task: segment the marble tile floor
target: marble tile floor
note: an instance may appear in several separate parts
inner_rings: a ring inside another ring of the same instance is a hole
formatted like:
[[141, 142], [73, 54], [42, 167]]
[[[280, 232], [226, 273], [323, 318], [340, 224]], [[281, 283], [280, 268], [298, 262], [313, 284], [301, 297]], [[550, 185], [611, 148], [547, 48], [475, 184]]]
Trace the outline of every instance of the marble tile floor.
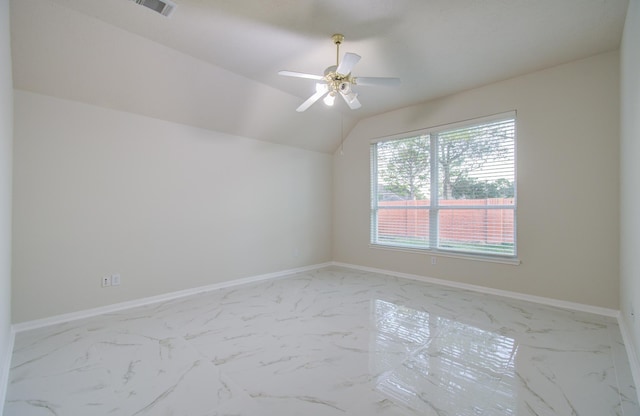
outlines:
[[350, 269], [331, 267], [278, 279], [207, 292], [185, 298], [18, 333], [16, 338], [4, 416], [167, 415], [427, 415], [451, 416], [528, 415], [640, 415], [640, 408], [620, 332], [615, 319]]

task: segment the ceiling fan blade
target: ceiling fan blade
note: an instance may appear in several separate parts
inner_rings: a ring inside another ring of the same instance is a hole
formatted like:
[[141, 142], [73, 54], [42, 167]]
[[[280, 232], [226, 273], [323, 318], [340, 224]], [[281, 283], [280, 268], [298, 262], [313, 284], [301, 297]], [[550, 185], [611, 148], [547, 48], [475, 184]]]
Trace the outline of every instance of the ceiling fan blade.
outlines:
[[357, 98], [357, 94], [353, 92], [352, 92], [348, 94], [340, 94], [343, 98], [352, 111], [361, 107], [361, 104]]
[[298, 72], [292, 71], [283, 70], [278, 72], [279, 75], [293, 77], [303, 78], [317, 80], [323, 80], [324, 78], [323, 76], [317, 75]]
[[372, 77], [355, 77], [354, 80], [355, 85], [362, 86], [400, 86], [400, 78]]
[[361, 58], [358, 54], [352, 53], [347, 52], [338, 66], [336, 70], [337, 73], [343, 75], [348, 75]]
[[322, 84], [318, 83], [316, 86], [316, 93], [311, 96], [296, 109], [297, 112], [302, 112], [309, 108], [313, 104], [322, 97], [328, 92], [328, 88], [327, 84]]

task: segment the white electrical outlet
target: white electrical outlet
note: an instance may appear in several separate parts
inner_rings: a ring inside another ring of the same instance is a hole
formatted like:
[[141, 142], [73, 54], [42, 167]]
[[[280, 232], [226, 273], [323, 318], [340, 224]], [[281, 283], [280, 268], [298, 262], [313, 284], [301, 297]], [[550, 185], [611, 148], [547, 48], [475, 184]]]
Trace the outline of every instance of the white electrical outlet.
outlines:
[[109, 276], [104, 276], [103, 278], [102, 276], [101, 285], [103, 287], [107, 287], [111, 286], [111, 277]]
[[437, 258], [435, 257], [431, 257], [431, 263], [432, 265], [436, 265], [437, 263]]
[[113, 274], [111, 277], [111, 284], [112, 286], [116, 286], [120, 285], [121, 281], [121, 277], [120, 274]]

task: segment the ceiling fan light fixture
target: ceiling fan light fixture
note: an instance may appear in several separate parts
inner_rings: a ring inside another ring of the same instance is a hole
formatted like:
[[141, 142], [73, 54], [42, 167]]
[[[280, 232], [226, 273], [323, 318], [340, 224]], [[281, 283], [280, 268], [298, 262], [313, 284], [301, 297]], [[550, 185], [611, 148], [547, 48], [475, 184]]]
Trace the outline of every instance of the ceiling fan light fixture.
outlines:
[[336, 93], [332, 92], [328, 94], [327, 94], [323, 101], [327, 106], [333, 106], [335, 101], [335, 94]]
[[343, 94], [347, 95], [351, 93], [351, 84], [350, 82], [342, 81], [338, 86], [338, 90]]
[[[360, 108], [361, 104], [357, 97], [357, 93], [353, 91], [353, 85], [377, 85], [398, 86], [400, 82], [399, 78], [371, 77], [363, 77], [357, 78], [352, 75], [352, 70], [362, 57], [354, 53], [346, 52], [341, 62], [339, 59], [340, 55], [340, 45], [344, 40], [344, 36], [340, 34], [333, 34], [332, 39], [336, 47], [336, 65], [332, 65], [326, 68], [323, 76], [292, 71], [284, 70], [277, 73], [284, 76], [311, 79], [325, 82], [316, 84], [316, 92], [298, 107], [295, 111], [302, 112], [309, 108], [312, 104], [324, 97], [323, 102], [328, 106], [333, 106], [337, 95], [340, 95], [352, 110]], [[359, 83], [355, 82], [358, 79], [362, 81]]]

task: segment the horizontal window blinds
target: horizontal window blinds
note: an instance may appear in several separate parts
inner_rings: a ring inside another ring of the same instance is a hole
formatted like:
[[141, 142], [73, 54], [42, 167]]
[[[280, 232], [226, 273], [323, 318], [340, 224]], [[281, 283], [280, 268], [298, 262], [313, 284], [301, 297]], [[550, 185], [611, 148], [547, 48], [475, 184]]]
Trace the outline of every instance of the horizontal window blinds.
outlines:
[[372, 183], [371, 242], [377, 244], [495, 256], [516, 256], [516, 214], [515, 117], [501, 119], [475, 123], [450, 129], [444, 128], [413, 136], [373, 143], [371, 149]]

